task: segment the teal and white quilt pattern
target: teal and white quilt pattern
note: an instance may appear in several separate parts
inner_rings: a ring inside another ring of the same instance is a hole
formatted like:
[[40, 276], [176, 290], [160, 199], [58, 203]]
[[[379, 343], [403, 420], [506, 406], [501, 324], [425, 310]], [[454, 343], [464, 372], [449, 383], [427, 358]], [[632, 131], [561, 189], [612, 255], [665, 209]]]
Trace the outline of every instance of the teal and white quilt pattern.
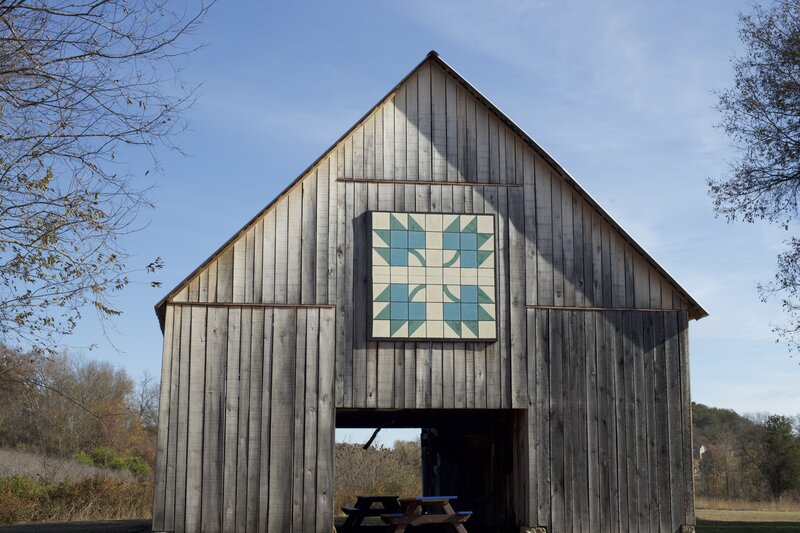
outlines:
[[495, 233], [494, 217], [490, 215], [472, 215], [371, 212], [371, 231], [372, 337], [380, 339], [403, 339], [414, 338], [468, 340], [496, 340]]

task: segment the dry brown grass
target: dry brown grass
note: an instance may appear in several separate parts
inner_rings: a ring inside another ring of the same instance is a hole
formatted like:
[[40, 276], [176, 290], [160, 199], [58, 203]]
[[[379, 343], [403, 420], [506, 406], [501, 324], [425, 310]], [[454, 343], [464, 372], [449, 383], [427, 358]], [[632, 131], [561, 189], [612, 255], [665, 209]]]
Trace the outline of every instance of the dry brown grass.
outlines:
[[23, 477], [0, 478], [0, 524], [12, 524], [32, 522], [61, 522], [95, 520], [109, 520], [143, 518], [149, 518], [151, 514], [153, 491], [151, 482], [126, 482], [104, 478], [90, 478], [77, 481], [65, 481], [54, 483], [38, 483]]
[[16, 476], [22, 476], [32, 479], [45, 482], [58, 482], [68, 480], [78, 480], [95, 477], [103, 477], [120, 481], [134, 482], [136, 478], [130, 471], [104, 469], [94, 466], [83, 464], [68, 458], [56, 458], [29, 452], [0, 448], [0, 478]]
[[105, 469], [79, 463], [71, 459], [55, 458], [32, 453], [0, 448], [0, 524], [10, 524], [36, 522], [61, 522], [91, 520], [116, 520], [149, 518], [151, 514], [153, 491], [151, 475], [139, 479], [130, 472]]
[[800, 502], [785, 500], [781, 502], [775, 501], [753, 501], [706, 498], [698, 497], [695, 502], [697, 519], [705, 520], [735, 522], [800, 522]]

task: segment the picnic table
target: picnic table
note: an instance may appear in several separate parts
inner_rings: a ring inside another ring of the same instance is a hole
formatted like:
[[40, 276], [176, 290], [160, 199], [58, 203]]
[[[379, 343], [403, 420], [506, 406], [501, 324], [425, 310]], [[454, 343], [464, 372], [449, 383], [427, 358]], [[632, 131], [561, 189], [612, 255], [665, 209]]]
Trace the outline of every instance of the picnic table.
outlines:
[[403, 512], [381, 514], [381, 519], [389, 525], [391, 533], [402, 533], [409, 526], [432, 524], [449, 524], [457, 533], [468, 533], [463, 523], [471, 517], [472, 511], [455, 512], [449, 501], [457, 499], [457, 496], [422, 496], [414, 498], [405, 498], [398, 500]]
[[[354, 506], [344, 506], [340, 509], [348, 516], [341, 528], [342, 533], [350, 531], [355, 531], [360, 525], [364, 518], [369, 517], [377, 517], [387, 513], [397, 513], [400, 509], [397, 496], [388, 496], [369, 495], [365, 496], [357, 496], [357, 500]], [[377, 504], [377, 508], [372, 506]]]

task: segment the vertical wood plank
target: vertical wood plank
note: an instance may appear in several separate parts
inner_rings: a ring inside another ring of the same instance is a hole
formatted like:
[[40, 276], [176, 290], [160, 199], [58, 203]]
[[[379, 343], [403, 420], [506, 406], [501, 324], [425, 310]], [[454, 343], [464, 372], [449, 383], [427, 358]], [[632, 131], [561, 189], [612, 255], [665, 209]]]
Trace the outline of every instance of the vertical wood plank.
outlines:
[[457, 147], [456, 151], [457, 155], [457, 177], [456, 181], [468, 181], [467, 176], [468, 169], [467, 156], [467, 97], [466, 90], [459, 84], [456, 88], [456, 128], [457, 132], [456, 137]]
[[[239, 531], [248, 531], [252, 533], [258, 531], [259, 503], [259, 486], [262, 479], [266, 485], [269, 477], [261, 475], [261, 455], [269, 450], [269, 444], [262, 450], [261, 443], [261, 435], [265, 428], [269, 428], [269, 409], [262, 420], [262, 414], [264, 379], [264, 368], [269, 368], [270, 360], [268, 351], [264, 350], [264, 309], [242, 309], [242, 358], [249, 358], [249, 375], [241, 377], [248, 382], [248, 408], [246, 413], [241, 409], [239, 413], [240, 428], [244, 425], [246, 431], [239, 431], [239, 440], [246, 434], [246, 452], [240, 454], [239, 459], [241, 465], [240, 474], [243, 478], [237, 490], [237, 499], [244, 502], [244, 509], [239, 508], [236, 512], [236, 523]], [[244, 352], [245, 344], [249, 348], [249, 352]]]
[[191, 388], [197, 387], [191, 383], [194, 375], [191, 370], [196, 365], [192, 365], [192, 307], [181, 308], [180, 353], [179, 387], [178, 396], [178, 416], [176, 466], [175, 509], [175, 527], [176, 531], [184, 530], [186, 523], [188, 472], [187, 466], [188, 456], [190, 402], [193, 398], [190, 394]]
[[[171, 369], [169, 401], [170, 409], [166, 467], [167, 483], [167, 490], [165, 496], [165, 529], [175, 529], [177, 508], [176, 498], [179, 497], [183, 500], [185, 492], [178, 492], [178, 481], [179, 475], [177, 468], [179, 461], [177, 455], [179, 447], [178, 440], [185, 441], [185, 418], [185, 411], [181, 411], [181, 380], [184, 376], [185, 360], [188, 354], [181, 352], [182, 329], [189, 326], [182, 326], [182, 309], [179, 305], [172, 308], [173, 320], [171, 339], [172, 344], [171, 353], [172, 362]], [[185, 468], [185, 454], [183, 458]]]
[[665, 313], [654, 313], [654, 340], [656, 348], [654, 369], [655, 373], [655, 389], [658, 451], [658, 477], [657, 484], [660, 488], [659, 501], [659, 524], [661, 533], [666, 533], [674, 530], [672, 516], [670, 461], [670, 453], [671, 447], [669, 430], [670, 426], [668, 405], [669, 401], [668, 395], [667, 354], [665, 350], [664, 321]]
[[268, 212], [264, 218], [263, 249], [263, 265], [262, 302], [272, 303], [277, 302], [275, 291], [276, 280], [277, 276], [276, 265], [277, 254], [276, 239], [276, 225], [277, 207]]
[[383, 175], [377, 178], [391, 180], [395, 179], [395, 94], [388, 99], [382, 110], [383, 114]]
[[475, 119], [476, 139], [477, 181], [482, 183], [489, 182], [489, 130], [488, 111], [486, 107], [479, 103], [475, 102]]
[[562, 362], [564, 358], [563, 349], [564, 332], [563, 327], [563, 312], [549, 311], [549, 329], [550, 351], [551, 355], [549, 372], [550, 380], [550, 406], [551, 458], [552, 464], [550, 494], [551, 502], [551, 527], [566, 524], [567, 519], [565, 505], [566, 498], [565, 491], [565, 448], [563, 400], [564, 394], [563, 383]]
[[225, 348], [227, 344], [227, 309], [212, 307], [208, 309], [205, 378], [205, 388], [202, 466], [202, 531], [220, 531], [222, 524], [222, 500], [224, 432], [222, 417], [224, 410], [225, 361], [226, 363]]
[[539, 305], [554, 305], [553, 270], [553, 231], [551, 177], [549, 169], [542, 159], [538, 157], [535, 160], [535, 201], [536, 247], [538, 251], [537, 260], [537, 301]]
[[385, 105], [381, 105], [374, 113], [375, 128], [374, 145], [374, 169], [370, 169], [372, 173], [370, 175], [372, 179], [385, 179], [384, 164], [384, 128], [383, 124], [384, 120], [384, 111]]
[[168, 435], [170, 420], [170, 390], [178, 385], [172, 381], [172, 373], [173, 359], [177, 359], [177, 354], [172, 353], [173, 339], [173, 310], [172, 306], [167, 306], [165, 313], [162, 355], [162, 365], [160, 378], [158, 430], [156, 449], [156, 462], [154, 470], [154, 484], [153, 527], [156, 531], [165, 529], [165, 518], [167, 506], [172, 507], [172, 503], [167, 503], [167, 484], [166, 463], [168, 448]]
[[326, 341], [334, 337], [336, 315], [334, 310], [324, 309], [320, 311], [319, 348], [319, 376], [318, 417], [317, 467], [316, 471], [317, 479], [316, 533], [327, 533], [333, 530], [333, 496], [334, 428], [335, 413], [334, 406], [334, 363], [335, 357], [333, 343]]
[[293, 406], [291, 478], [291, 531], [304, 531], [304, 515], [303, 511], [304, 495], [304, 433], [306, 412], [305, 408], [306, 364], [306, 350], [307, 340], [306, 335], [308, 309], [302, 308], [296, 310], [296, 334], [293, 375], [294, 384]]
[[632, 252], [634, 272], [633, 278], [634, 280], [634, 306], [637, 308], [650, 308], [650, 279], [648, 266], [643, 258], [637, 251]]
[[316, 215], [317, 219], [315, 241], [315, 263], [316, 267], [315, 278], [315, 290], [312, 302], [319, 303], [328, 303], [329, 235], [330, 228], [329, 211], [329, 189], [330, 181], [327, 173], [328, 167], [327, 162], [323, 162], [317, 169], [317, 184]]
[[525, 304], [530, 305], [535, 305], [539, 303], [538, 297], [537, 270], [540, 252], [537, 245], [536, 220], [536, 189], [534, 157], [532, 151], [526, 150], [522, 161], [524, 181], [523, 196], [524, 235], [525, 239], [525, 269], [526, 283]]
[[376, 114], [374, 113], [365, 120], [363, 127], [364, 134], [363, 143], [363, 168], [362, 177], [368, 179], [375, 179], [375, 130]]
[[598, 430], [600, 404], [597, 355], [598, 345], [597, 327], [598, 313], [585, 313], [586, 341], [586, 363], [587, 385], [586, 403], [587, 407], [587, 424], [588, 466], [587, 470], [588, 480], [588, 532], [600, 531], [600, 508], [602, 501], [602, 490], [600, 480], [599, 435]]
[[[233, 288], [232, 293], [232, 299], [222, 301], [228, 301], [245, 302], [246, 267], [248, 252], [247, 246], [248, 240], [246, 236], [234, 243], [233, 252], [232, 277]], [[221, 267], [218, 274], [220, 283], [219, 286], [219, 291], [222, 296], [226, 292], [224, 287], [227, 286], [227, 282], [230, 278], [226, 279], [228, 274], [225, 262], [221, 262]]]
[[368, 199], [366, 183], [355, 183], [354, 188], [355, 195], [351, 223], [352, 228], [351, 251], [347, 254], [348, 261], [352, 261], [352, 322], [349, 327], [352, 337], [350, 341], [352, 348], [345, 351], [352, 354], [352, 399], [354, 407], [365, 407], [367, 396], [367, 355], [369, 351], [374, 349], [374, 343], [367, 343], [366, 327], [367, 323], [367, 311], [366, 300], [368, 292], [367, 283], [367, 236], [366, 215]]
[[573, 244], [574, 246], [573, 265], [573, 278], [575, 305], [582, 308], [586, 305], [585, 294], [584, 253], [584, 243], [583, 210], [582, 201], [574, 189], [572, 195], [573, 230], [574, 234]]
[[598, 424], [599, 502], [599, 512], [600, 531], [606, 533], [617, 530], [613, 512], [617, 505], [612, 495], [616, 473], [615, 466], [612, 466], [612, 458], [616, 452], [613, 433], [614, 418], [613, 389], [613, 375], [614, 361], [609, 332], [611, 325], [610, 312], [597, 313], [596, 328], [596, 350], [598, 393]]
[[685, 498], [686, 487], [683, 477], [683, 452], [682, 417], [681, 412], [682, 408], [679, 343], [678, 339], [677, 312], [665, 312], [664, 317], [664, 342], [666, 357], [666, 369], [670, 450], [670, 476], [672, 519], [672, 528], [675, 529], [685, 522]]
[[536, 335], [535, 342], [535, 371], [531, 379], [536, 381], [536, 401], [534, 427], [534, 450], [536, 470], [538, 474], [536, 482], [538, 495], [537, 504], [538, 524], [548, 526], [552, 531], [552, 465], [550, 460], [551, 456], [551, 423], [552, 417], [550, 405], [551, 385], [550, 375], [551, 367], [550, 327], [549, 312], [545, 310], [534, 310]]
[[650, 513], [649, 482], [647, 446], [647, 420], [646, 399], [644, 395], [645, 380], [644, 363], [645, 354], [643, 336], [643, 315], [647, 313], [634, 312], [632, 316], [633, 378], [634, 407], [633, 411], [636, 428], [636, 465], [638, 512], [638, 523], [639, 531], [648, 531], [650, 527]]
[[[287, 279], [286, 301], [293, 304], [300, 303], [301, 299], [301, 286], [302, 280], [301, 275], [302, 247], [297, 244], [301, 243], [302, 235], [303, 189], [298, 185], [289, 192], [288, 199], [288, 222], [286, 240], [287, 238]], [[289, 242], [292, 246], [288, 246]]]
[[679, 373], [681, 378], [681, 432], [684, 437], [682, 445], [683, 456], [684, 496], [684, 524], [695, 524], [694, 490], [692, 454], [692, 428], [691, 395], [689, 362], [688, 315], [686, 311], [680, 311], [678, 315], [678, 337], [680, 357]]
[[594, 236], [593, 209], [586, 201], [582, 201], [583, 233], [583, 244], [584, 248], [583, 253], [584, 263], [583, 270], [584, 280], [583, 285], [584, 305], [591, 307], [596, 307], [595, 301], [594, 260]]
[[376, 408], [378, 399], [378, 369], [379, 347], [379, 343], [375, 342], [368, 342], [366, 354], [366, 395], [365, 404], [367, 408]]
[[475, 395], [474, 406], [477, 409], [486, 408], [488, 404], [487, 379], [487, 349], [484, 343], [472, 344], [473, 350], [474, 380], [474, 397]]
[[232, 301], [233, 297], [234, 263], [234, 258], [235, 246], [223, 252], [219, 257], [217, 261], [216, 285], [217, 301]]
[[407, 131], [408, 118], [406, 112], [406, 85], [401, 85], [394, 96], [395, 109], [394, 116], [394, 179], [399, 180], [407, 180], [406, 164], [407, 156], [406, 152], [407, 138]]
[[253, 293], [252, 297], [254, 302], [261, 303], [262, 301], [264, 277], [263, 266], [264, 221], [263, 216], [259, 221], [255, 223], [254, 230], [254, 244], [253, 273]]
[[287, 198], [280, 199], [274, 209], [275, 213], [275, 249], [274, 254], [275, 260], [274, 295], [274, 301], [277, 303], [288, 303], [288, 257], [289, 253], [288, 238], [289, 214], [289, 203]]
[[[457, 379], [456, 375], [457, 371], [454, 365], [454, 348], [453, 343], [441, 343], [442, 357], [442, 407], [451, 409], [455, 407], [456, 399], [456, 383]], [[461, 370], [463, 373], [463, 366]]]
[[418, 93], [419, 73], [411, 76], [405, 83], [406, 97], [406, 105], [405, 109], [406, 117], [406, 180], [415, 181], [419, 179], [419, 122]]
[[294, 414], [295, 384], [296, 385], [295, 367], [297, 332], [297, 311], [293, 309], [274, 309], [272, 344], [273, 359], [271, 381], [272, 385], [270, 407], [269, 461], [268, 486], [276, 489], [269, 491], [266, 531], [292, 531], [293, 507], [293, 494], [287, 490], [278, 490], [278, 487], [292, 488], [293, 478]]
[[526, 423], [527, 436], [526, 440], [528, 459], [527, 470], [525, 480], [527, 484], [528, 496], [526, 500], [527, 511], [525, 515], [528, 524], [542, 524], [539, 518], [539, 507], [540, 503], [539, 488], [542, 484], [539, 479], [544, 475], [544, 471], [539, 469], [542, 461], [538, 455], [542, 453], [541, 444], [542, 435], [538, 435], [540, 416], [538, 403], [539, 383], [543, 379], [537, 375], [537, 369], [538, 359], [542, 357], [537, 351], [537, 333], [536, 310], [528, 310], [526, 314], [527, 355], [529, 363], [527, 374], [529, 398], [528, 407], [525, 412], [527, 416]]
[[239, 413], [240, 407], [245, 411], [246, 405], [239, 406], [241, 391], [240, 383], [240, 372], [246, 370], [240, 366], [241, 348], [240, 344], [241, 308], [230, 308], [227, 313], [226, 342], [221, 360], [225, 363], [225, 378], [223, 419], [218, 422], [224, 427], [224, 437], [222, 451], [223, 462], [222, 469], [223, 473], [222, 482], [222, 531], [236, 531], [237, 492], [237, 464], [239, 448]]
[[395, 379], [394, 368], [395, 370], [394, 343], [388, 342], [384, 342], [378, 344], [377, 371], [377, 407], [382, 408], [390, 408], [394, 406], [394, 399], [395, 393], [394, 389]]
[[430, 181], [432, 178], [432, 108], [431, 79], [431, 63], [427, 62], [419, 68], [417, 76], [418, 128], [418, 179], [422, 181]]
[[329, 159], [328, 172], [329, 188], [328, 211], [328, 246], [327, 303], [337, 303], [337, 286], [341, 270], [338, 269], [338, 264], [339, 257], [342, 252], [341, 243], [338, 239], [340, 229], [342, 226], [340, 222], [341, 211], [339, 209], [339, 194], [340, 188], [335, 179], [336, 153], [334, 152]]
[[502, 166], [502, 175], [501, 172], [501, 155], [499, 134], [500, 135], [499, 121], [492, 113], [487, 116], [488, 122], [488, 159], [487, 163], [488, 167], [488, 181], [494, 183], [505, 182], [505, 137], [503, 137]]
[[655, 532], [659, 531], [660, 500], [658, 478], [658, 448], [656, 414], [656, 399], [654, 366], [656, 351], [654, 339], [654, 313], [643, 313], [643, 352], [644, 371], [643, 394], [645, 401], [647, 443], [648, 495], [650, 501], [649, 516], [649, 530]]
[[444, 364], [443, 347], [442, 342], [432, 342], [430, 345], [430, 391], [431, 401], [427, 405], [433, 408], [442, 408], [444, 400], [443, 396], [445, 387], [443, 371]]
[[628, 493], [628, 511], [627, 522], [629, 531], [639, 531], [639, 497], [637, 471], [637, 423], [635, 397], [635, 354], [634, 313], [623, 312], [623, 321], [624, 371], [623, 375], [622, 400], [624, 406], [626, 474], [626, 486]]
[[635, 299], [634, 268], [632, 250], [631, 245], [623, 239], [623, 244], [625, 267], [625, 306], [629, 308], [635, 307]]
[[602, 257], [602, 296], [603, 307], [614, 307], [614, 299], [612, 296], [614, 292], [614, 284], [613, 279], [616, 274], [612, 273], [612, 231], [608, 223], [601, 221]]
[[404, 364], [404, 382], [403, 386], [404, 396], [404, 408], [415, 408], [417, 404], [417, 386], [416, 363], [416, 350], [415, 343], [409, 342], [405, 342], [403, 346]]
[[299, 243], [301, 250], [300, 302], [304, 304], [310, 304], [315, 302], [317, 289], [316, 282], [317, 267], [316, 263], [317, 253], [317, 248], [320, 244], [317, 240], [317, 181], [316, 171], [310, 176], [304, 179], [302, 189], [302, 214], [301, 239]]
[[465, 168], [465, 181], [475, 182], [479, 181], [477, 169], [478, 148], [477, 135], [476, 110], [476, 101], [471, 95], [465, 94], [466, 123]]
[[191, 319], [190, 366], [187, 442], [185, 523], [184, 528], [188, 531], [196, 531], [200, 529], [201, 507], [201, 496], [203, 488], [203, 416], [205, 393], [206, 317], [206, 307], [195, 307], [190, 310]]
[[509, 310], [511, 401], [511, 407], [520, 408], [526, 408], [528, 404], [527, 375], [528, 376], [525, 323], [526, 272], [525, 272], [527, 244], [525, 234], [524, 189], [508, 189], [508, 281], [510, 289]]
[[415, 384], [415, 406], [418, 408], [429, 408], [432, 406], [431, 369], [431, 342], [415, 342], [415, 373], [416, 377]]
[[318, 445], [318, 439], [317, 430], [319, 421], [318, 416], [319, 387], [318, 376], [320, 363], [319, 358], [320, 309], [307, 309], [306, 332], [298, 332], [306, 336], [305, 363], [304, 435], [303, 470], [303, 489], [302, 510], [304, 531], [313, 531], [315, 527], [317, 514], [316, 506], [318, 489], [317, 484], [316, 471], [319, 466], [317, 449]]
[[561, 210], [562, 224], [561, 229], [562, 235], [563, 261], [564, 305], [572, 307], [576, 305], [574, 241], [573, 189], [567, 183], [562, 183], [561, 194]]
[[629, 325], [627, 318], [627, 313], [614, 312], [614, 337], [612, 341], [615, 346], [614, 376], [615, 385], [614, 389], [616, 416], [617, 468], [617, 478], [619, 493], [619, 513], [620, 527], [626, 530], [629, 526], [629, 502], [628, 469], [627, 424], [625, 390], [625, 332]]
[[271, 469], [270, 464], [272, 419], [273, 355], [273, 329], [274, 309], [253, 310], [253, 323], [251, 333], [251, 408], [249, 416], [250, 438], [248, 444], [248, 488], [247, 531], [265, 533], [269, 524], [270, 490]]
[[612, 291], [611, 307], [626, 307], [626, 301], [625, 257], [625, 243], [621, 236], [614, 230], [609, 228], [610, 257], [611, 261]]
[[256, 223], [245, 233], [245, 253], [243, 269], [244, 269], [244, 301], [251, 304], [254, 300], [255, 272], [255, 235]]
[[451, 182], [458, 181], [458, 134], [457, 83], [455, 79], [450, 76], [443, 76], [445, 85], [445, 110], [446, 148], [446, 181]]
[[560, 177], [551, 171], [552, 241], [552, 247], [553, 251], [552, 260], [552, 266], [554, 301], [554, 306], [561, 306], [565, 305], [565, 269], [564, 246], [564, 235], [562, 213], [563, 206], [562, 201], [562, 190], [565, 185]]

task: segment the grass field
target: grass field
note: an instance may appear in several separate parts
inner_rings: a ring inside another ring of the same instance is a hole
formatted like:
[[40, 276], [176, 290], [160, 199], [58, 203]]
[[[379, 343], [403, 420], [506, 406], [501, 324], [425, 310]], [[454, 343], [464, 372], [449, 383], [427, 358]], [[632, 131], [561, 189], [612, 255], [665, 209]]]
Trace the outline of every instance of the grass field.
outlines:
[[769, 533], [773, 532], [780, 533], [800, 533], [800, 522], [769, 522], [747, 521], [719, 521], [705, 520], [697, 519], [697, 533]]
[[704, 498], [696, 498], [697, 533], [766, 533], [770, 532], [787, 533], [800, 533], [800, 504], [791, 501], [777, 502], [757, 502], [730, 500], [720, 500]]

